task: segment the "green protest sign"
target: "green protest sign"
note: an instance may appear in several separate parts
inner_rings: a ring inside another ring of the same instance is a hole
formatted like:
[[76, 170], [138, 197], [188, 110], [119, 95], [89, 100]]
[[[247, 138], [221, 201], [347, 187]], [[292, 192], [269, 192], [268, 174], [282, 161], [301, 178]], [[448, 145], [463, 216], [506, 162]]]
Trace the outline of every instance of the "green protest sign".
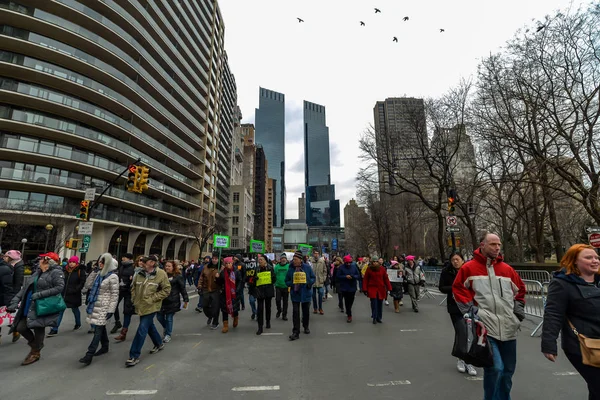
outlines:
[[264, 241], [255, 240], [251, 240], [250, 243], [250, 253], [264, 253], [265, 251], [265, 245]]
[[228, 236], [218, 235], [214, 235], [213, 243], [213, 247], [218, 248], [228, 248], [229, 246], [229, 242], [230, 238]]

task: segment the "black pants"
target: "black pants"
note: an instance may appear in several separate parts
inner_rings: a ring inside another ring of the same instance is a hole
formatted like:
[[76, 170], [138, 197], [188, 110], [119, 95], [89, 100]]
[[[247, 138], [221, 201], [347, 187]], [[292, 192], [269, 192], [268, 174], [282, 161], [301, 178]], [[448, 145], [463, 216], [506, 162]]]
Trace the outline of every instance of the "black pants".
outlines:
[[32, 350], [40, 351], [43, 346], [44, 339], [45, 335], [45, 327], [31, 329], [27, 328], [27, 322], [25, 317], [20, 320], [15, 330], [20, 333], [27, 341], [29, 346], [31, 346]]
[[212, 292], [206, 293], [203, 294], [203, 310], [206, 316], [212, 319], [212, 324], [217, 325], [219, 320], [220, 302], [219, 292], [217, 290]]
[[[229, 314], [227, 312], [223, 311], [222, 312], [222, 318], [224, 322], [228, 321]], [[234, 319], [236, 316], [237, 318], [239, 314], [238, 311], [234, 311], [233, 315]]]
[[289, 291], [287, 287], [285, 288], [276, 288], [276, 302], [277, 312], [281, 312], [283, 317], [287, 316], [288, 309], [289, 293]]
[[301, 303], [297, 302], [292, 302], [293, 314], [293, 334], [300, 334], [300, 307], [302, 310], [302, 325], [306, 330], [309, 326], [309, 318], [310, 314], [309, 311], [311, 302], [305, 302]]
[[342, 292], [338, 290], [337, 292], [338, 298], [338, 307], [341, 311], [342, 310], [344, 309], [343, 300], [343, 292]]
[[102, 347], [108, 349], [109, 345], [109, 341], [107, 332], [106, 325], [95, 325], [94, 331], [94, 335], [90, 344], [87, 351], [86, 355], [93, 356], [96, 352], [100, 343]]
[[272, 296], [267, 298], [257, 298], [257, 318], [258, 326], [261, 327], [264, 325], [265, 314], [266, 312], [266, 322], [270, 325], [271, 316], [271, 312]]
[[582, 356], [580, 354], [564, 353], [573, 366], [579, 373], [586, 382], [588, 387], [589, 395], [588, 400], [600, 400], [600, 380], [598, 379], [600, 370], [599, 368], [594, 367], [583, 364], [582, 360]]
[[355, 298], [356, 293], [357, 292], [354, 291], [350, 292], [341, 292], [344, 302], [347, 316], [351, 317], [352, 315], [352, 308]]
[[119, 306], [122, 300], [124, 305], [123, 308], [123, 314], [127, 314], [126, 313], [125, 311], [129, 308], [133, 308], [132, 304], [131, 303], [131, 294], [126, 292], [119, 292], [119, 294], [117, 306], [114, 313], [114, 318], [115, 322], [119, 322], [120, 320]]

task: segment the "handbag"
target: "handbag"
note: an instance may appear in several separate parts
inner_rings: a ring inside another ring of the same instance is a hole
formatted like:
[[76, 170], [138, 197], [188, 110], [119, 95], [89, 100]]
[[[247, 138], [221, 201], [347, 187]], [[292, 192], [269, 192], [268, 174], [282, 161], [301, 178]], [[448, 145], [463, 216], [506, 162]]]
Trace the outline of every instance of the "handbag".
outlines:
[[487, 337], [487, 330], [481, 322], [471, 318], [462, 318], [454, 324], [455, 332], [455, 339], [452, 351], [452, 355], [462, 360], [466, 363], [478, 367], [490, 367], [494, 365], [492, 350]]
[[600, 368], [600, 339], [593, 339], [579, 333], [569, 319], [568, 321], [569, 325], [573, 332], [578, 338], [580, 344], [580, 348], [582, 357], [582, 364], [590, 366]]
[[[63, 298], [61, 294], [56, 295], [42, 298], [35, 300], [35, 307], [36, 315], [39, 317], [50, 315], [57, 314], [63, 311], [67, 308]], [[38, 277], [34, 281], [34, 293], [37, 292], [37, 283]]]

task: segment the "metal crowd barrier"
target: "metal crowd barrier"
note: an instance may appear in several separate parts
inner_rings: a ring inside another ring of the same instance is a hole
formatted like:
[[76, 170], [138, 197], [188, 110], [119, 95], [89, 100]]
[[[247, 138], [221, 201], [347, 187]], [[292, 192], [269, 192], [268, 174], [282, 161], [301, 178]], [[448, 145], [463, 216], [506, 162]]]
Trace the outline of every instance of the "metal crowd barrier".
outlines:
[[536, 280], [529, 280], [523, 279], [526, 288], [525, 303], [525, 314], [534, 317], [541, 318], [542, 320], [533, 331], [531, 334], [532, 338], [542, 326], [547, 294], [548, 282], [542, 283]]
[[544, 283], [549, 282], [552, 278], [551, 274], [547, 271], [543, 270], [515, 270], [523, 280], [537, 281], [543, 284]]

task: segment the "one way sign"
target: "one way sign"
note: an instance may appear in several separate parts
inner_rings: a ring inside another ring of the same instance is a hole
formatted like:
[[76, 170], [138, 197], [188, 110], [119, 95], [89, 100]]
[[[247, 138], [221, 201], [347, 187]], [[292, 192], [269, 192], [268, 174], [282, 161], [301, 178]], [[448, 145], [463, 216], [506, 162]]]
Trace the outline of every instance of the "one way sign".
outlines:
[[586, 233], [590, 234], [593, 233], [600, 233], [600, 227], [598, 226], [594, 226], [592, 227], [586, 227], [585, 229]]

